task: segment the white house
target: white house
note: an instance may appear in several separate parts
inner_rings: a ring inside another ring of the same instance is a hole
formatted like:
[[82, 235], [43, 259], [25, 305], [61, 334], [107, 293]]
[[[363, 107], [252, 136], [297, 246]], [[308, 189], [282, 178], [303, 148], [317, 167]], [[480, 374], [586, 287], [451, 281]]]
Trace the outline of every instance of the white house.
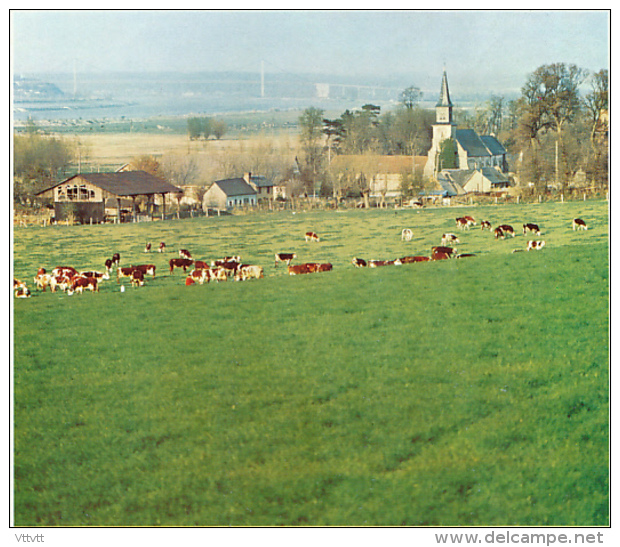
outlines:
[[242, 178], [233, 178], [214, 182], [204, 195], [202, 205], [204, 211], [206, 212], [210, 209], [219, 209], [224, 210], [236, 207], [253, 206], [257, 205], [257, 191]]

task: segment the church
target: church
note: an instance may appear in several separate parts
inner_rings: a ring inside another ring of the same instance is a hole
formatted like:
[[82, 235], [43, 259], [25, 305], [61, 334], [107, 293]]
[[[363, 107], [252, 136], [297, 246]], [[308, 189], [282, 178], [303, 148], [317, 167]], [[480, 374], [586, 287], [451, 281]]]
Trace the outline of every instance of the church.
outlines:
[[[425, 177], [438, 182], [447, 195], [456, 195], [471, 192], [483, 193], [495, 191], [510, 186], [508, 177], [504, 174], [506, 170], [506, 150], [494, 135], [479, 135], [472, 129], [458, 129], [453, 114], [453, 105], [450, 98], [447, 75], [444, 69], [439, 100], [436, 105], [436, 120], [432, 127], [433, 131], [432, 141], [424, 171]], [[450, 139], [455, 145], [455, 167], [445, 168], [440, 155], [442, 143]]]

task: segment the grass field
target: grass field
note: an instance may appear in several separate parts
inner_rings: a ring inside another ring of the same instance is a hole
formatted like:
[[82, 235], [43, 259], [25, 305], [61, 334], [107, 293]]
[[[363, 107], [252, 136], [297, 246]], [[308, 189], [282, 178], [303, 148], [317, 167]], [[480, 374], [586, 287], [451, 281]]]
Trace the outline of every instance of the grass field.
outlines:
[[[30, 285], [38, 267], [63, 265], [102, 269], [104, 261], [118, 250], [122, 265], [154, 262], [159, 273], [142, 288], [120, 291], [115, 279], [103, 283], [99, 294], [34, 293], [31, 299], [14, 300], [14, 501], [16, 526], [242, 525], [556, 525], [609, 525], [609, 283], [607, 202], [591, 202], [432, 209], [417, 211], [292, 212], [119, 225], [14, 229], [14, 273]], [[351, 258], [386, 259], [428, 253], [446, 231], [456, 232], [454, 218], [463, 214], [515, 226], [518, 236], [502, 241], [477, 228], [463, 233], [458, 252], [477, 253], [475, 258], [369, 269], [353, 269]], [[185, 247], [197, 258], [210, 260], [234, 253], [265, 268], [265, 279], [185, 287], [181, 270], [169, 276], [165, 263]], [[293, 277], [273, 265], [274, 252], [296, 251], [300, 262], [332, 262], [334, 271]], [[539, 222], [547, 245], [542, 251], [511, 253], [527, 245], [519, 227], [525, 222]], [[142, 254], [145, 242], [166, 241], [168, 254]], [[590, 222], [588, 232], [573, 232], [570, 221], [577, 215]], [[303, 233], [310, 229], [321, 235], [320, 243], [304, 243]], [[403, 227], [414, 231], [412, 242], [400, 241]]]

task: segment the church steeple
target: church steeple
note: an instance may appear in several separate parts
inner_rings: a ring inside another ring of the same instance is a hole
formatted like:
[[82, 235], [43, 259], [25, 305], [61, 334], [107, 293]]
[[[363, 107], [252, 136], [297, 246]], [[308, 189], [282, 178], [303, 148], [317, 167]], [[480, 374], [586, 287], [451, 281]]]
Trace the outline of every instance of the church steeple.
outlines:
[[444, 123], [453, 124], [453, 119], [452, 110], [453, 106], [450, 99], [447, 77], [447, 74], [444, 68], [439, 100], [436, 105], [436, 123]]

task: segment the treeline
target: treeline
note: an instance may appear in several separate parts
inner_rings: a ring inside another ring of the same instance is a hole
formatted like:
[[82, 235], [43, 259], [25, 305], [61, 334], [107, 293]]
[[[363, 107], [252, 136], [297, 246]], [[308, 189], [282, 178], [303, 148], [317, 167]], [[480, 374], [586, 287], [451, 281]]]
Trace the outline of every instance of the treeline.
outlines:
[[190, 117], [187, 121], [187, 129], [190, 140], [207, 139], [211, 136], [213, 136], [218, 140], [223, 137], [227, 130], [227, 125], [222, 119], [215, 119], [208, 117]]

